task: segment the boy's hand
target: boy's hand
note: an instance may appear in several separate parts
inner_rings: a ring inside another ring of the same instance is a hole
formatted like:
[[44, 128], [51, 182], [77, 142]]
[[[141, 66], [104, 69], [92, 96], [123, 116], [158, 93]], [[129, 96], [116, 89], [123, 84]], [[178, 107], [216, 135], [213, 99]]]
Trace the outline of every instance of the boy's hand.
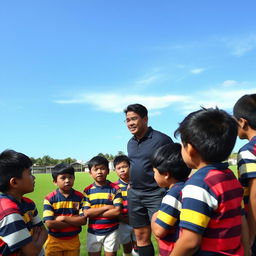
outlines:
[[104, 206], [104, 207], [106, 211], [112, 209], [116, 207], [113, 205], [108, 205]]
[[55, 219], [56, 221], [65, 222], [65, 216], [57, 216]]

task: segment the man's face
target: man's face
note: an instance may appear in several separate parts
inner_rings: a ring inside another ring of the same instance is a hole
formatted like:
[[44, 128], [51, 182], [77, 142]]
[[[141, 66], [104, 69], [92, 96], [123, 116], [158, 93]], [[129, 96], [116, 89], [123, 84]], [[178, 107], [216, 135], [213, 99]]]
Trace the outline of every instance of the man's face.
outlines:
[[128, 128], [131, 133], [137, 137], [140, 137], [141, 134], [144, 134], [147, 129], [147, 124], [148, 118], [146, 117], [142, 118], [136, 113], [132, 111], [128, 111], [126, 115], [126, 123]]

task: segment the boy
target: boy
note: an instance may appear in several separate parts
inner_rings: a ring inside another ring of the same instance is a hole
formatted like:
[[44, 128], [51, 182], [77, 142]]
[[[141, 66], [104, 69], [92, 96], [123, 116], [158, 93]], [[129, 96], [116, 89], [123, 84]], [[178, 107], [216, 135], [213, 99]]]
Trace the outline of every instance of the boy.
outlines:
[[[233, 111], [234, 116], [237, 120], [239, 124], [238, 129], [238, 135], [240, 139], [246, 139], [250, 141], [240, 149], [238, 153], [238, 169], [239, 179], [241, 183], [244, 188], [244, 200], [247, 217], [249, 228], [250, 245], [252, 244], [255, 238], [256, 214], [256, 94], [249, 95], [245, 95], [238, 100], [234, 106]], [[252, 248], [253, 253], [256, 255], [256, 248]]]
[[173, 248], [175, 243], [178, 238], [179, 230], [178, 223], [179, 225], [179, 219], [181, 204], [180, 197], [181, 199], [181, 191], [191, 171], [191, 169], [187, 167], [182, 158], [181, 153], [181, 145], [177, 143], [168, 144], [159, 148], [154, 154], [152, 160], [153, 169], [154, 173], [154, 177], [159, 186], [163, 188], [169, 188], [165, 195], [161, 203], [159, 210], [153, 215], [151, 224], [152, 230], [154, 234], [158, 241], [159, 249], [159, 255], [162, 256], [169, 256], [169, 255]]
[[23, 196], [23, 195], [34, 191], [35, 178], [31, 173], [32, 162], [26, 155], [12, 150], [5, 150], [0, 155], [0, 190], [2, 193], [0, 196], [0, 255], [10, 255], [14, 256], [17, 255], [34, 256], [43, 255], [42, 247], [47, 237], [47, 232], [43, 224], [38, 215], [36, 207], [33, 201]]
[[52, 170], [53, 183], [58, 187], [57, 189], [46, 196], [44, 200], [44, 207], [43, 216], [45, 223], [48, 228], [48, 238], [45, 245], [46, 256], [56, 256], [60, 255], [71, 256], [79, 256], [80, 252], [80, 247], [79, 234], [81, 230], [81, 225], [86, 225], [86, 218], [83, 216], [82, 211], [83, 194], [73, 189], [74, 181], [75, 177], [74, 168], [68, 164], [62, 163], [55, 166]]
[[237, 135], [237, 123], [232, 117], [222, 110], [210, 108], [208, 109], [202, 108], [202, 109], [189, 114], [180, 124], [178, 129], [175, 132], [175, 136], [180, 135], [182, 143], [182, 157], [187, 166], [194, 169], [198, 169], [185, 184], [182, 190], [182, 206], [180, 216], [180, 223], [181, 233], [172, 251], [171, 256], [208, 255], [225, 255], [240, 256], [245, 254], [241, 243], [242, 223], [242, 211], [241, 206], [243, 193], [242, 188], [232, 171], [228, 168], [228, 164], [223, 162], [230, 154], [235, 144]]
[[99, 156], [94, 157], [88, 162], [89, 172], [95, 182], [84, 189], [84, 197], [83, 210], [84, 214], [89, 220], [87, 239], [87, 248], [89, 256], [100, 256], [102, 248], [104, 246], [105, 256], [115, 256], [119, 247], [118, 236], [118, 228], [119, 222], [118, 218], [120, 214], [122, 205], [122, 197], [120, 188], [106, 179], [109, 172], [108, 160], [106, 158]]
[[114, 162], [114, 167], [119, 178], [115, 183], [116, 184], [120, 187], [122, 195], [123, 201], [123, 206], [120, 217], [119, 218], [120, 221], [119, 226], [119, 232], [120, 242], [123, 246], [123, 256], [125, 256], [138, 255], [134, 249], [133, 251], [133, 247], [137, 248], [135, 240], [136, 242], [135, 235], [133, 229], [129, 224], [128, 215], [128, 206], [127, 193], [129, 182], [129, 169], [130, 163], [129, 158], [125, 155], [119, 155], [114, 159], [113, 164]]

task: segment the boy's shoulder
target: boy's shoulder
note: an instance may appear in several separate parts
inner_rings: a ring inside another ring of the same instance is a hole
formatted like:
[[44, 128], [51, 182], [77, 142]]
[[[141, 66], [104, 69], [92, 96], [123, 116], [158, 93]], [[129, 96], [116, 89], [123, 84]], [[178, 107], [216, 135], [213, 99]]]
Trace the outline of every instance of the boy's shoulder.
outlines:
[[89, 185], [90, 186], [85, 187], [84, 192], [86, 192], [95, 187], [95, 184], [93, 183]]
[[6, 216], [13, 213], [19, 213], [20, 215], [20, 210], [18, 204], [10, 198], [9, 197], [4, 195], [0, 195], [0, 219], [1, 219]]
[[114, 182], [110, 182], [109, 180], [108, 185], [109, 186], [112, 188], [113, 188], [117, 190], [121, 190], [120, 189], [119, 185]]
[[83, 193], [82, 193], [79, 191], [74, 189], [73, 191], [74, 195], [78, 196], [83, 198]]
[[239, 154], [245, 151], [248, 151], [255, 155], [256, 155], [256, 136], [254, 137], [239, 149]]
[[49, 193], [49, 194], [45, 196], [45, 199], [49, 200], [53, 198], [55, 196], [56, 196], [58, 191], [56, 190], [53, 191]]

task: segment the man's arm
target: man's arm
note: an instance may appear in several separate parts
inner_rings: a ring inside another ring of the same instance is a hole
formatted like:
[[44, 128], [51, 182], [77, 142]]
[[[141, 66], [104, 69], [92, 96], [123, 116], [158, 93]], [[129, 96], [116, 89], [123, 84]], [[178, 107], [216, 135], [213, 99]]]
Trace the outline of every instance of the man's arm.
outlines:
[[202, 237], [200, 234], [183, 228], [182, 231], [181, 235], [177, 241], [176, 242], [174, 248], [171, 253], [170, 256], [191, 256], [200, 248]]

